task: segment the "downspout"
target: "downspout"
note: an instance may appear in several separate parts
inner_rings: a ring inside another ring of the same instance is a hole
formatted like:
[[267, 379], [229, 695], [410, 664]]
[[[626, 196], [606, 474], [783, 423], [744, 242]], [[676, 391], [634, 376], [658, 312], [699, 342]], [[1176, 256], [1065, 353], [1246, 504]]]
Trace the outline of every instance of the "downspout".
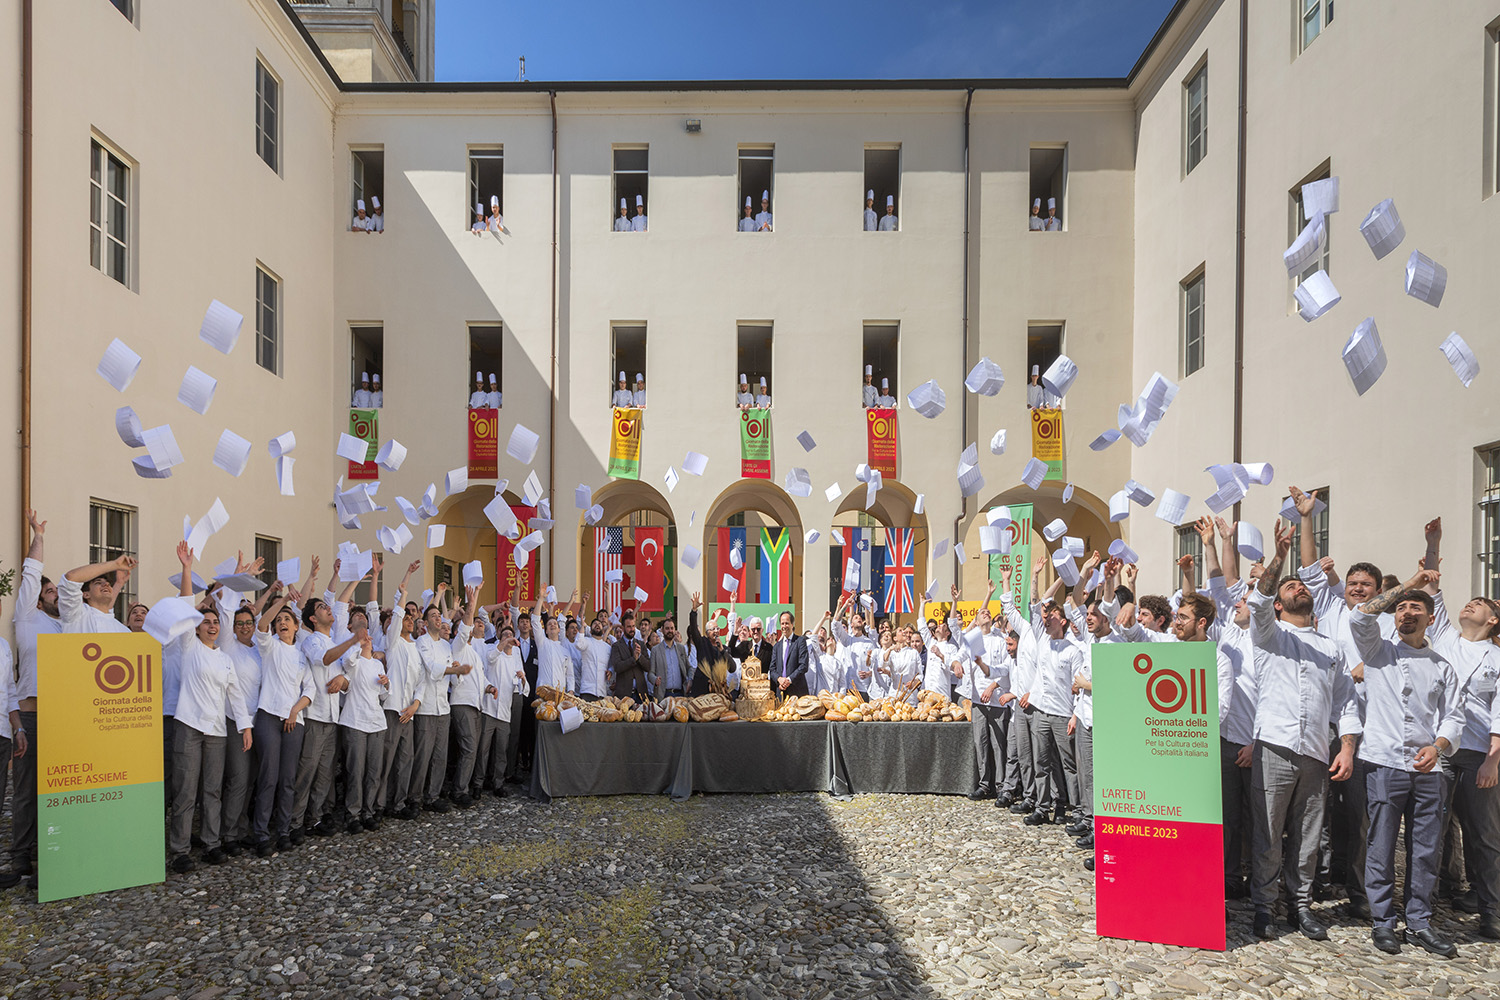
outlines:
[[[549, 425], [548, 490], [552, 489], [555, 477], [558, 391], [557, 383], [558, 365], [558, 308], [559, 207], [558, 130], [556, 91], [549, 91], [551, 115], [552, 176], [552, 234], [551, 257], [551, 354], [549, 372], [549, 388], [550, 398]], [[547, 580], [550, 584], [555, 578], [554, 545], [547, 545]]]
[[32, 216], [33, 104], [33, 0], [22, 0], [22, 108], [20, 330], [21, 342], [20, 441], [20, 484], [21, 488], [20, 551], [26, 552], [30, 541], [25, 512], [31, 508], [31, 453], [32, 431], [31, 423], [32, 327]]
[[[966, 378], [969, 370], [970, 300], [970, 230], [971, 208], [970, 139], [971, 120], [970, 115], [974, 90], [971, 86], [966, 93], [963, 124], [964, 214], [962, 300], [962, 354], [963, 360], [960, 381]], [[961, 411], [961, 435], [960, 448], [968, 447], [968, 416], [969, 400], [965, 398]], [[968, 498], [962, 497], [960, 510], [954, 522], [951, 538], [960, 539], [960, 525], [967, 516]], [[953, 584], [961, 585], [961, 567], [955, 559]]]
[[[1242, 463], [1243, 426], [1245, 299], [1246, 185], [1247, 89], [1247, 48], [1248, 0], [1240, 0], [1238, 88], [1238, 115], [1236, 201], [1236, 228], [1233, 426], [1233, 462]], [[1235, 504], [1235, 517], [1239, 518], [1240, 506]]]

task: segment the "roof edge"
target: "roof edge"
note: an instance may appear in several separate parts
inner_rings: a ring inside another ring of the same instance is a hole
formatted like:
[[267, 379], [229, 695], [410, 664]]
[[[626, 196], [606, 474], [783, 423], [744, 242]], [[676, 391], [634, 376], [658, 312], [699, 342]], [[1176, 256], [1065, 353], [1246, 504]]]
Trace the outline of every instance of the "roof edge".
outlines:
[[341, 89], [350, 93], [522, 93], [650, 92], [893, 91], [1041, 90], [1126, 89], [1130, 82], [1125, 78], [996, 78], [992, 79], [900, 79], [878, 80], [863, 79], [735, 80], [597, 81], [540, 81], [506, 82], [465, 81], [341, 83]]

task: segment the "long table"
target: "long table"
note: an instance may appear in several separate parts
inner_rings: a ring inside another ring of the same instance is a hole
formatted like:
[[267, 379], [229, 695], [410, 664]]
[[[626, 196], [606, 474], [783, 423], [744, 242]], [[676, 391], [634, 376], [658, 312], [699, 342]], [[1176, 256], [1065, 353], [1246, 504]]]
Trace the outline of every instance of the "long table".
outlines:
[[963, 723], [856, 723], [819, 721], [791, 722], [683, 723], [588, 723], [564, 735], [558, 722], [538, 722], [530, 795], [544, 802], [556, 797], [622, 794], [668, 794], [678, 802], [697, 792], [762, 793], [789, 791], [822, 791], [840, 795], [868, 792], [967, 794], [978, 782], [970, 725]]

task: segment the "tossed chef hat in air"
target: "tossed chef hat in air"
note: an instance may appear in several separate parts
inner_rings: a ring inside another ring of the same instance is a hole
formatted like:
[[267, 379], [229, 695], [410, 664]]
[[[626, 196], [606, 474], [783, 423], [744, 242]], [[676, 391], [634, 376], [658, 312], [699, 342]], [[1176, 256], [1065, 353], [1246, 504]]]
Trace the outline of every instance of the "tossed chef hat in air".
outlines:
[[1050, 209], [1056, 209], [1056, 201], [1055, 197], [1048, 197], [1047, 207]]
[[893, 207], [894, 203], [894, 195], [888, 195], [886, 201], [886, 207]]
[[378, 210], [381, 208], [380, 197], [372, 195], [372, 204], [374, 209]]
[[362, 198], [356, 200], [356, 207], [358, 211], [363, 211], [367, 208], [365, 202]]
[[643, 206], [643, 198], [639, 193], [635, 197], [635, 204], [638, 208]]

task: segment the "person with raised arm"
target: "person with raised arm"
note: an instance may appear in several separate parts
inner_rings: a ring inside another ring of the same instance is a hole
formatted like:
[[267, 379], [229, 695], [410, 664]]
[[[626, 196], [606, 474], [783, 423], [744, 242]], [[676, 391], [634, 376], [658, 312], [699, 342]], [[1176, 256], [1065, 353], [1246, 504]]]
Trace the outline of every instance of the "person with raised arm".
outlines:
[[450, 811], [449, 802], [439, 796], [445, 779], [451, 718], [451, 707], [448, 700], [448, 676], [472, 672], [468, 663], [454, 663], [450, 642], [451, 629], [441, 610], [448, 585], [439, 581], [433, 600], [423, 613], [425, 632], [415, 642], [422, 667], [422, 678], [417, 690], [420, 703], [416, 717], [416, 745], [411, 794], [414, 803], [419, 801], [422, 809], [441, 813]]
[[381, 774], [374, 804], [378, 814], [390, 818], [414, 819], [420, 811], [418, 802], [409, 798], [412, 775], [414, 736], [413, 719], [421, 705], [419, 690], [425, 676], [420, 656], [412, 636], [419, 617], [415, 606], [407, 607], [406, 597], [409, 578], [422, 566], [420, 558], [409, 565], [394, 594], [385, 637], [385, 672], [388, 683], [388, 692], [384, 705], [386, 733]]
[[278, 582], [272, 585], [271, 602], [257, 625], [255, 640], [262, 668], [260, 699], [253, 726], [254, 742], [259, 754], [253, 835], [258, 856], [267, 857], [277, 851], [291, 848], [290, 834], [298, 764], [305, 735], [301, 714], [312, 702], [317, 692], [316, 683], [304, 656], [296, 644], [299, 619], [294, 609], [301, 599], [299, 592]]
[[13, 755], [12, 837], [10, 870], [0, 875], [0, 888], [9, 888], [33, 873], [37, 843], [37, 812], [38, 684], [37, 657], [38, 635], [61, 633], [57, 585], [43, 574], [44, 539], [47, 522], [40, 519], [34, 509], [25, 512], [32, 534], [15, 596], [14, 623], [14, 688], [10, 705], [3, 707], [11, 712]]

